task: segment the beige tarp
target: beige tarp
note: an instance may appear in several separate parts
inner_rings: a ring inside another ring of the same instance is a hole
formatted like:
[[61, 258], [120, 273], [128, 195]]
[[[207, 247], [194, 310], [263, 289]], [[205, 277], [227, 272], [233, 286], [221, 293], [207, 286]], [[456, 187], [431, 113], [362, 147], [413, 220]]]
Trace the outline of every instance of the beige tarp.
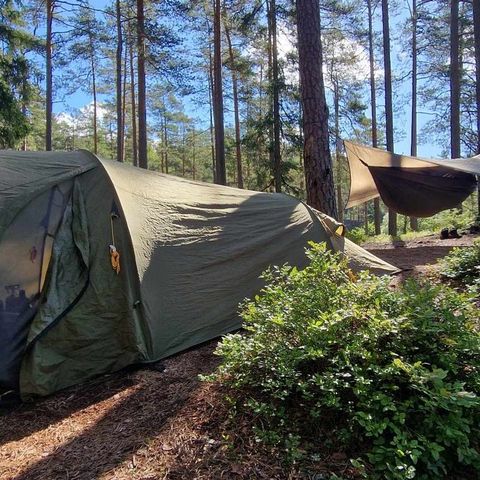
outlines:
[[348, 141], [344, 141], [350, 169], [350, 193], [347, 208], [355, 206], [377, 197], [381, 196], [387, 205], [400, 213], [418, 216], [428, 216], [444, 209], [456, 206], [472, 192], [476, 184], [475, 175], [480, 175], [480, 155], [471, 158], [451, 159], [425, 159], [391, 153], [387, 151], [361, 145]]

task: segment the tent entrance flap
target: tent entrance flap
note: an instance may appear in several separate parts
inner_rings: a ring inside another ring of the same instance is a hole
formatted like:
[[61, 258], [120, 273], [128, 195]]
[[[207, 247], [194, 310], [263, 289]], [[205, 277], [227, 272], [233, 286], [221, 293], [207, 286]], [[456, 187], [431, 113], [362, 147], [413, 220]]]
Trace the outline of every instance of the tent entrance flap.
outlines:
[[71, 182], [66, 182], [49, 189], [38, 196], [26, 206], [22, 210], [6, 230], [0, 241], [0, 388], [16, 388], [22, 356], [25, 348], [31, 322], [37, 311], [51, 256], [53, 241], [71, 191]]

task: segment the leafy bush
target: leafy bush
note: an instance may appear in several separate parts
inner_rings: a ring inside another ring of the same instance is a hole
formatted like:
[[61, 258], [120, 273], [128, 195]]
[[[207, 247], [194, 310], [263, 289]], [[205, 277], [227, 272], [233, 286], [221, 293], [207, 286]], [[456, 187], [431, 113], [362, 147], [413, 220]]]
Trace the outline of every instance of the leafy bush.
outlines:
[[419, 219], [419, 226], [420, 230], [426, 230], [439, 233], [443, 228], [457, 228], [459, 229], [466, 228], [477, 222], [476, 211], [476, 205], [469, 207], [467, 202], [461, 213], [458, 209], [454, 209], [443, 211], [431, 217]]
[[360, 244], [366, 241], [369, 237], [365, 232], [365, 231], [364, 227], [355, 227], [350, 230], [347, 230], [346, 235], [350, 240], [358, 244]]
[[228, 387], [232, 411], [255, 417], [255, 433], [258, 440], [285, 449], [289, 459], [317, 458], [326, 452], [341, 449], [358, 459], [352, 461], [356, 467], [365, 465], [365, 478], [376, 479], [440, 478], [466, 466], [480, 472], [479, 434], [480, 400], [476, 395], [480, 389], [480, 339], [478, 313], [467, 294], [459, 294], [447, 287], [410, 284], [397, 293], [388, 289], [388, 279], [381, 279], [364, 273], [354, 280], [344, 260], [321, 245], [312, 245], [308, 253], [310, 264], [303, 271], [287, 266], [273, 268], [264, 273], [266, 286], [258, 297], [243, 305], [242, 314], [248, 333], [227, 335], [215, 351], [223, 359], [217, 372], [208, 378]]
[[465, 285], [472, 285], [476, 284], [480, 286], [480, 240], [477, 239], [471, 247], [456, 247], [445, 257], [441, 260], [441, 274], [445, 277], [460, 282]]

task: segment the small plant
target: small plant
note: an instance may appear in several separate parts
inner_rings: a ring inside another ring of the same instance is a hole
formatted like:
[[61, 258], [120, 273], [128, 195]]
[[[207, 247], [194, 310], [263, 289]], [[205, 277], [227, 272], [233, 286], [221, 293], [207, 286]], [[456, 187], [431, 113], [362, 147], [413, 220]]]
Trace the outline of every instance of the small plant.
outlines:
[[354, 281], [343, 258], [326, 250], [325, 246], [312, 244], [308, 254], [311, 264], [302, 270], [285, 266], [273, 268], [263, 274], [266, 284], [260, 295], [243, 305], [242, 314], [248, 334], [233, 334], [225, 337], [215, 352], [223, 358], [219, 369], [209, 380], [220, 382], [228, 388], [232, 411], [254, 418], [256, 440], [283, 449], [289, 461], [300, 461], [303, 457], [316, 458], [329, 452], [343, 451], [352, 457], [352, 465], [362, 466], [366, 479], [429, 479], [447, 477], [463, 467], [480, 471], [479, 435], [480, 415], [480, 339], [478, 313], [467, 294], [460, 294], [446, 287], [422, 285], [412, 282], [396, 293], [388, 288], [388, 281], [363, 273]]
[[478, 238], [471, 247], [456, 247], [445, 257], [441, 260], [441, 275], [446, 278], [462, 283], [464, 285], [479, 285], [480, 275], [480, 241]]
[[365, 242], [369, 237], [365, 232], [365, 231], [364, 227], [355, 227], [350, 230], [347, 230], [346, 235], [350, 240], [358, 244], [361, 244]]

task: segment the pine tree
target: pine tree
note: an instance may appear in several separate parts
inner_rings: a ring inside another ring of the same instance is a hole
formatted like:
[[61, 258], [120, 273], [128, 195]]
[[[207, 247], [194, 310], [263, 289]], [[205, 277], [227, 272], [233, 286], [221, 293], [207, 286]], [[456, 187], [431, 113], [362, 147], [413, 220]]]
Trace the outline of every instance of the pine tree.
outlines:
[[333, 217], [337, 217], [337, 211], [333, 175], [333, 170], [329, 144], [328, 117], [328, 109], [326, 104], [322, 66], [322, 48], [320, 30], [320, 12], [318, 0], [297, 0], [296, 5], [300, 81], [303, 112], [304, 154], [306, 187], [307, 195], [307, 203], [313, 207]]
[[[390, 44], [389, 8], [388, 4], [388, 0], [382, 0], [382, 14], [383, 36], [384, 65], [385, 75], [385, 105], [386, 127], [386, 146], [388, 151], [393, 152], [394, 148], [393, 112], [392, 85], [391, 53]], [[389, 209], [389, 214], [388, 233], [393, 236], [397, 236], [397, 215], [393, 210]]]
[[12, 148], [17, 145], [18, 141], [26, 136], [30, 128], [26, 108], [31, 90], [30, 81], [31, 64], [26, 57], [27, 50], [36, 49], [39, 45], [38, 41], [26, 31], [21, 19], [22, 15], [12, 0], [6, 0], [0, 6], [0, 148]]

